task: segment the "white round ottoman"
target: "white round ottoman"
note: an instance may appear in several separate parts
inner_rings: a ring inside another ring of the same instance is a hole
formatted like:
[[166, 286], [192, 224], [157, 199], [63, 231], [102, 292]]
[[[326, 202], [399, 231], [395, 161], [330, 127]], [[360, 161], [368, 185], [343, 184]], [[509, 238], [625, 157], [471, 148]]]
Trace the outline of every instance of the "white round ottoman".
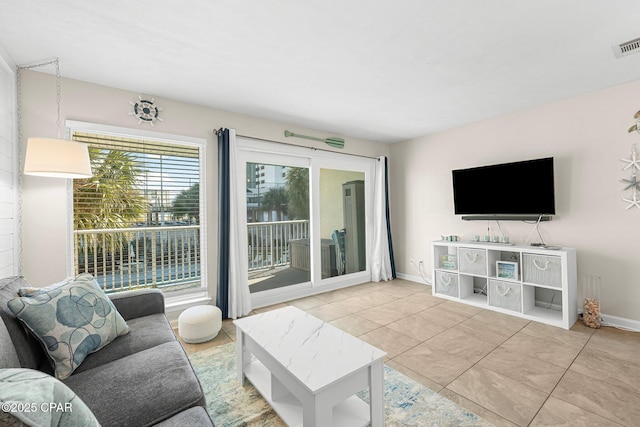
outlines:
[[222, 315], [221, 311], [218, 307], [210, 305], [202, 305], [188, 308], [179, 315], [178, 322], [178, 332], [181, 338], [187, 343], [199, 343], [211, 340], [217, 336], [222, 326]]

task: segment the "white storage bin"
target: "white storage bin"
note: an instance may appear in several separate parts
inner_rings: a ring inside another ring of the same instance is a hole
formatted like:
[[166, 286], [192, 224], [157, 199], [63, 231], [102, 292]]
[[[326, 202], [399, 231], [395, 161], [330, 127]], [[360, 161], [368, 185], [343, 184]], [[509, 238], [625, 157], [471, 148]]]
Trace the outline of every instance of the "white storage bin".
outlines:
[[489, 298], [489, 305], [518, 312], [522, 312], [521, 295], [521, 285], [518, 283], [514, 283], [495, 280], [489, 280], [489, 288], [488, 292]]
[[550, 256], [529, 254], [525, 253], [523, 256], [523, 281], [527, 283], [531, 283], [560, 288], [562, 287], [562, 283], [561, 274], [562, 270], [560, 257], [556, 256]]
[[487, 274], [487, 269], [486, 250], [482, 249], [461, 248], [459, 250], [459, 271], [463, 273], [486, 276]]
[[457, 274], [448, 273], [440, 271], [437, 271], [435, 281], [435, 291], [439, 294], [457, 297], [459, 296], [458, 287], [458, 278]]

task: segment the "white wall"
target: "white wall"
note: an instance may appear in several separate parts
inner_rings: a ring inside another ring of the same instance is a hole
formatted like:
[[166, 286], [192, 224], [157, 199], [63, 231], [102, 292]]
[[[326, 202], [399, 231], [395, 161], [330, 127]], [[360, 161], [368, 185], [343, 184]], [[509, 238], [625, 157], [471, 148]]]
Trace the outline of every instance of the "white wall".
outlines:
[[[469, 125], [438, 134], [392, 145], [390, 159], [391, 215], [397, 271], [417, 277], [418, 273], [409, 263], [410, 259], [425, 261], [427, 274], [431, 276], [430, 241], [440, 239], [440, 234], [457, 234], [468, 240], [475, 234], [485, 235], [487, 222], [464, 222], [453, 213], [451, 170], [489, 164], [555, 156], [556, 200], [557, 215], [552, 221], [541, 225], [543, 236], [548, 244], [576, 247], [578, 257], [578, 291], [581, 296], [582, 276], [597, 275], [602, 277], [602, 311], [607, 314], [640, 321], [640, 209], [626, 210], [627, 205], [621, 199], [629, 196], [620, 180], [629, 178], [629, 171], [622, 172], [623, 164], [620, 159], [629, 155], [632, 142], [637, 142], [640, 153], [640, 134], [627, 134], [627, 129], [635, 122], [634, 115], [640, 108], [640, 81], [545, 105], [525, 111]], [[501, 222], [503, 229], [513, 242], [523, 243], [533, 226], [518, 222]], [[490, 234], [499, 234], [494, 221]]]
[[[217, 277], [217, 141], [212, 131], [221, 127], [235, 128], [238, 134], [320, 148], [331, 148], [323, 143], [284, 137], [284, 130], [320, 137], [334, 136], [327, 133], [271, 121], [156, 97], [154, 102], [162, 109], [160, 116], [163, 120], [151, 128], [145, 124], [141, 125], [144, 129], [176, 135], [205, 138], [208, 142], [207, 169], [208, 184], [205, 191], [208, 199], [208, 252], [209, 285], [211, 290], [215, 289]], [[66, 240], [68, 236], [67, 219], [70, 214], [65, 183], [61, 180], [24, 176], [22, 189], [23, 207], [24, 276], [35, 285], [44, 285], [60, 279], [66, 276]], [[111, 88], [80, 81], [62, 78], [61, 120], [73, 120], [139, 129], [136, 119], [128, 114], [133, 109], [128, 102], [137, 100], [138, 93]], [[38, 72], [26, 71], [22, 73], [23, 144], [28, 136], [56, 136], [55, 76]], [[340, 152], [370, 156], [389, 155], [389, 146], [343, 136], [346, 141], [344, 150], [335, 150]]]
[[17, 259], [19, 251], [19, 243], [17, 239], [17, 210], [18, 206], [17, 199], [16, 148], [16, 85], [15, 66], [8, 58], [0, 46], [0, 277], [15, 275], [18, 271]]

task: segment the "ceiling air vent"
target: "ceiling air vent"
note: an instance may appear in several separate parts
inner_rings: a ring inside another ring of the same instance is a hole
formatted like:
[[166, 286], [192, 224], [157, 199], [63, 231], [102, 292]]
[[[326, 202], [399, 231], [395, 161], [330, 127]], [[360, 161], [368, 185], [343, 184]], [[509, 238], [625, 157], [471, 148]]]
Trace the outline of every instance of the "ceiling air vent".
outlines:
[[636, 39], [617, 45], [612, 46], [616, 58], [619, 58], [640, 52], [640, 38], [636, 38]]

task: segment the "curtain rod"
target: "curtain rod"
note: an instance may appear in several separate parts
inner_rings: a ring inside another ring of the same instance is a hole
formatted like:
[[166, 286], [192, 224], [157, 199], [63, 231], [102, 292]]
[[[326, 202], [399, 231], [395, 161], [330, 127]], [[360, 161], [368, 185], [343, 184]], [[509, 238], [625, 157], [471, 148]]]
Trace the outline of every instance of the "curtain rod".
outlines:
[[[236, 134], [237, 137], [249, 138], [262, 141], [290, 146], [294, 147], [303, 148], [308, 148], [314, 151], [320, 151], [351, 156], [355, 156], [356, 157], [373, 159], [378, 161], [381, 160], [377, 157], [373, 157], [369, 156], [346, 153], [342, 153], [335, 151], [321, 148], [311, 147], [300, 145], [279, 141], [272, 140], [246, 135]], [[219, 135], [219, 130], [217, 129], [213, 131], [215, 135]]]

